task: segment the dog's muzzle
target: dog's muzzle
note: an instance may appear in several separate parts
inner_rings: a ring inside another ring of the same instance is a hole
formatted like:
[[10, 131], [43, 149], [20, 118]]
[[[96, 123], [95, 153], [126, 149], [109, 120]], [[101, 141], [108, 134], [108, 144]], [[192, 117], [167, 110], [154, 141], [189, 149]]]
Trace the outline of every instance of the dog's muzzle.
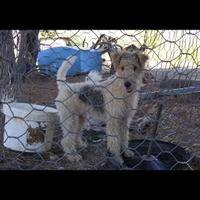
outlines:
[[133, 91], [132, 84], [128, 81], [127, 80], [124, 84], [124, 85], [126, 88], [126, 92], [129, 93]]

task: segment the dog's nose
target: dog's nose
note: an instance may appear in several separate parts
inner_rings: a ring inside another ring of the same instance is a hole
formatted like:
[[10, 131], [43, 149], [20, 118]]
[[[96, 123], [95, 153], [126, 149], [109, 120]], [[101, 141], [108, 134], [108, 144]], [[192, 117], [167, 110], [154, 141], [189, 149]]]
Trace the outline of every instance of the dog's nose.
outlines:
[[129, 88], [131, 85], [132, 84], [128, 81], [127, 80], [124, 84], [126, 88]]

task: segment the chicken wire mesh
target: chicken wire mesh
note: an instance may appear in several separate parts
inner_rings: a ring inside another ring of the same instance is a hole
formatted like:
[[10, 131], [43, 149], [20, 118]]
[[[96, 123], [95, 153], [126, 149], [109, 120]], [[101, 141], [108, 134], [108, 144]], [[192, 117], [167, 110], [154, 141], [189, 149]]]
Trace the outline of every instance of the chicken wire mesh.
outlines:
[[[199, 30], [98, 30], [0, 30], [0, 55], [1, 59], [0, 66], [0, 73], [1, 108], [5, 108], [0, 113], [0, 121], [1, 125], [0, 136], [0, 169], [37, 170], [60, 170], [65, 169], [80, 170], [107, 170], [115, 168], [115, 162], [108, 156], [106, 144], [107, 139], [105, 122], [91, 116], [88, 117], [87, 124], [83, 130], [83, 138], [88, 141], [88, 146], [77, 150], [83, 159], [79, 162], [70, 162], [66, 160], [61, 143], [62, 137], [61, 123], [56, 118], [48, 115], [56, 110], [55, 99], [58, 93], [56, 78], [57, 69], [64, 59], [69, 55], [100, 50], [101, 54], [93, 63], [101, 64], [97, 70], [101, 72], [103, 78], [108, 78], [114, 74], [109, 52], [114, 49], [127, 49], [137, 47], [148, 46], [143, 52], [149, 56], [147, 70], [152, 77], [146, 77], [146, 84], [140, 89], [140, 97], [136, 114], [132, 119], [129, 127], [130, 143], [137, 154], [143, 160], [149, 145], [155, 126], [157, 109], [159, 104], [163, 105], [154, 141], [159, 151], [157, 156], [163, 156], [164, 162], [172, 158], [173, 162], [168, 169], [200, 169], [199, 159], [200, 145], [199, 131], [200, 123], [199, 103], [200, 79], [199, 67], [200, 61], [200, 53], [199, 49], [200, 43]], [[86, 66], [88, 62], [83, 62], [85, 68], [77, 68], [77, 73], [67, 76], [67, 82], [74, 83], [87, 81], [89, 71], [93, 70], [92, 66]], [[34, 122], [27, 118], [31, 113], [35, 115]], [[10, 105], [17, 105], [21, 102], [21, 107], [14, 107]], [[53, 136], [47, 137], [49, 129]], [[66, 48], [68, 53], [63, 55]], [[37, 123], [41, 117], [43, 121]], [[50, 122], [52, 130], [48, 127]], [[170, 156], [165, 156], [166, 151]], [[45, 147], [41, 151], [40, 146]], [[20, 134], [22, 127], [24, 128]], [[178, 168], [181, 163], [181, 168]]]

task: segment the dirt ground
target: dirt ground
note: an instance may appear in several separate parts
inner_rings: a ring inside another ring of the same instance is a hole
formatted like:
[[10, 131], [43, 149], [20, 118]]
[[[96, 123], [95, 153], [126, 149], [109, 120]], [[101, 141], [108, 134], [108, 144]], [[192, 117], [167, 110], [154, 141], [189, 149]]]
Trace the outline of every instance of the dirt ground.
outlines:
[[[200, 151], [200, 140], [199, 136], [200, 120], [200, 113], [199, 109], [200, 99], [200, 94], [195, 94], [191, 95], [184, 95], [181, 97], [163, 97], [158, 99], [146, 100], [139, 103], [139, 111], [137, 112], [137, 116], [142, 116], [146, 115], [152, 119], [155, 119], [157, 108], [157, 103], [160, 101], [164, 102], [162, 122], [159, 124], [156, 139], [173, 143], [185, 148], [189, 152], [191, 153], [191, 159], [193, 160], [193, 164], [191, 164], [191, 169], [200, 169], [199, 159]], [[62, 135], [59, 123], [57, 123], [54, 134], [52, 146], [50, 151], [43, 153], [29, 153], [14, 151], [7, 148], [0, 144], [0, 169], [6, 169], [45, 170], [110, 170], [107, 160], [106, 142], [103, 138], [100, 142], [93, 142], [89, 143], [88, 147], [84, 149], [80, 149], [80, 153], [84, 159], [79, 163], [70, 163], [65, 160], [63, 151], [60, 142]], [[22, 102], [49, 106], [55, 108], [55, 100], [58, 91], [55, 76], [45, 76], [36, 71], [27, 76], [23, 81], [21, 93]], [[131, 139], [145, 139], [151, 137], [151, 133], [154, 127], [152, 123], [146, 129], [144, 134], [139, 134], [134, 131], [130, 131]], [[88, 139], [92, 136], [105, 136], [104, 132], [85, 131], [84, 134], [85, 139]], [[85, 80], [85, 74], [83, 74], [66, 79], [70, 82], [80, 82]], [[157, 91], [160, 87], [153, 82], [143, 89], [143, 91]], [[3, 145], [3, 134], [0, 139]], [[108, 74], [104, 76], [110, 76]]]

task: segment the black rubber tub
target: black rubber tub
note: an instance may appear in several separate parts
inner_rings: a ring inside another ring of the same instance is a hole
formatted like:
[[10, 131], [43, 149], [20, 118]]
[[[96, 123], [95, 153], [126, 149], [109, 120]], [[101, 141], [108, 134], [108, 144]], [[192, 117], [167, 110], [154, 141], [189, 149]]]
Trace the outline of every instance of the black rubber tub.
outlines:
[[134, 151], [135, 155], [133, 158], [127, 158], [123, 156], [124, 162], [123, 166], [119, 166], [121, 165], [113, 158], [108, 156], [108, 163], [111, 169], [116, 170], [188, 170], [191, 165], [191, 163], [190, 154], [188, 153], [181, 147], [171, 143], [162, 141], [154, 141], [152, 146], [151, 155], [155, 158], [157, 159], [156, 164], [162, 163], [161, 164], [161, 168], [160, 166], [154, 167], [152, 167], [154, 161], [146, 161], [144, 158], [147, 153], [149, 145], [150, 140], [133, 140], [129, 142], [129, 148]]

